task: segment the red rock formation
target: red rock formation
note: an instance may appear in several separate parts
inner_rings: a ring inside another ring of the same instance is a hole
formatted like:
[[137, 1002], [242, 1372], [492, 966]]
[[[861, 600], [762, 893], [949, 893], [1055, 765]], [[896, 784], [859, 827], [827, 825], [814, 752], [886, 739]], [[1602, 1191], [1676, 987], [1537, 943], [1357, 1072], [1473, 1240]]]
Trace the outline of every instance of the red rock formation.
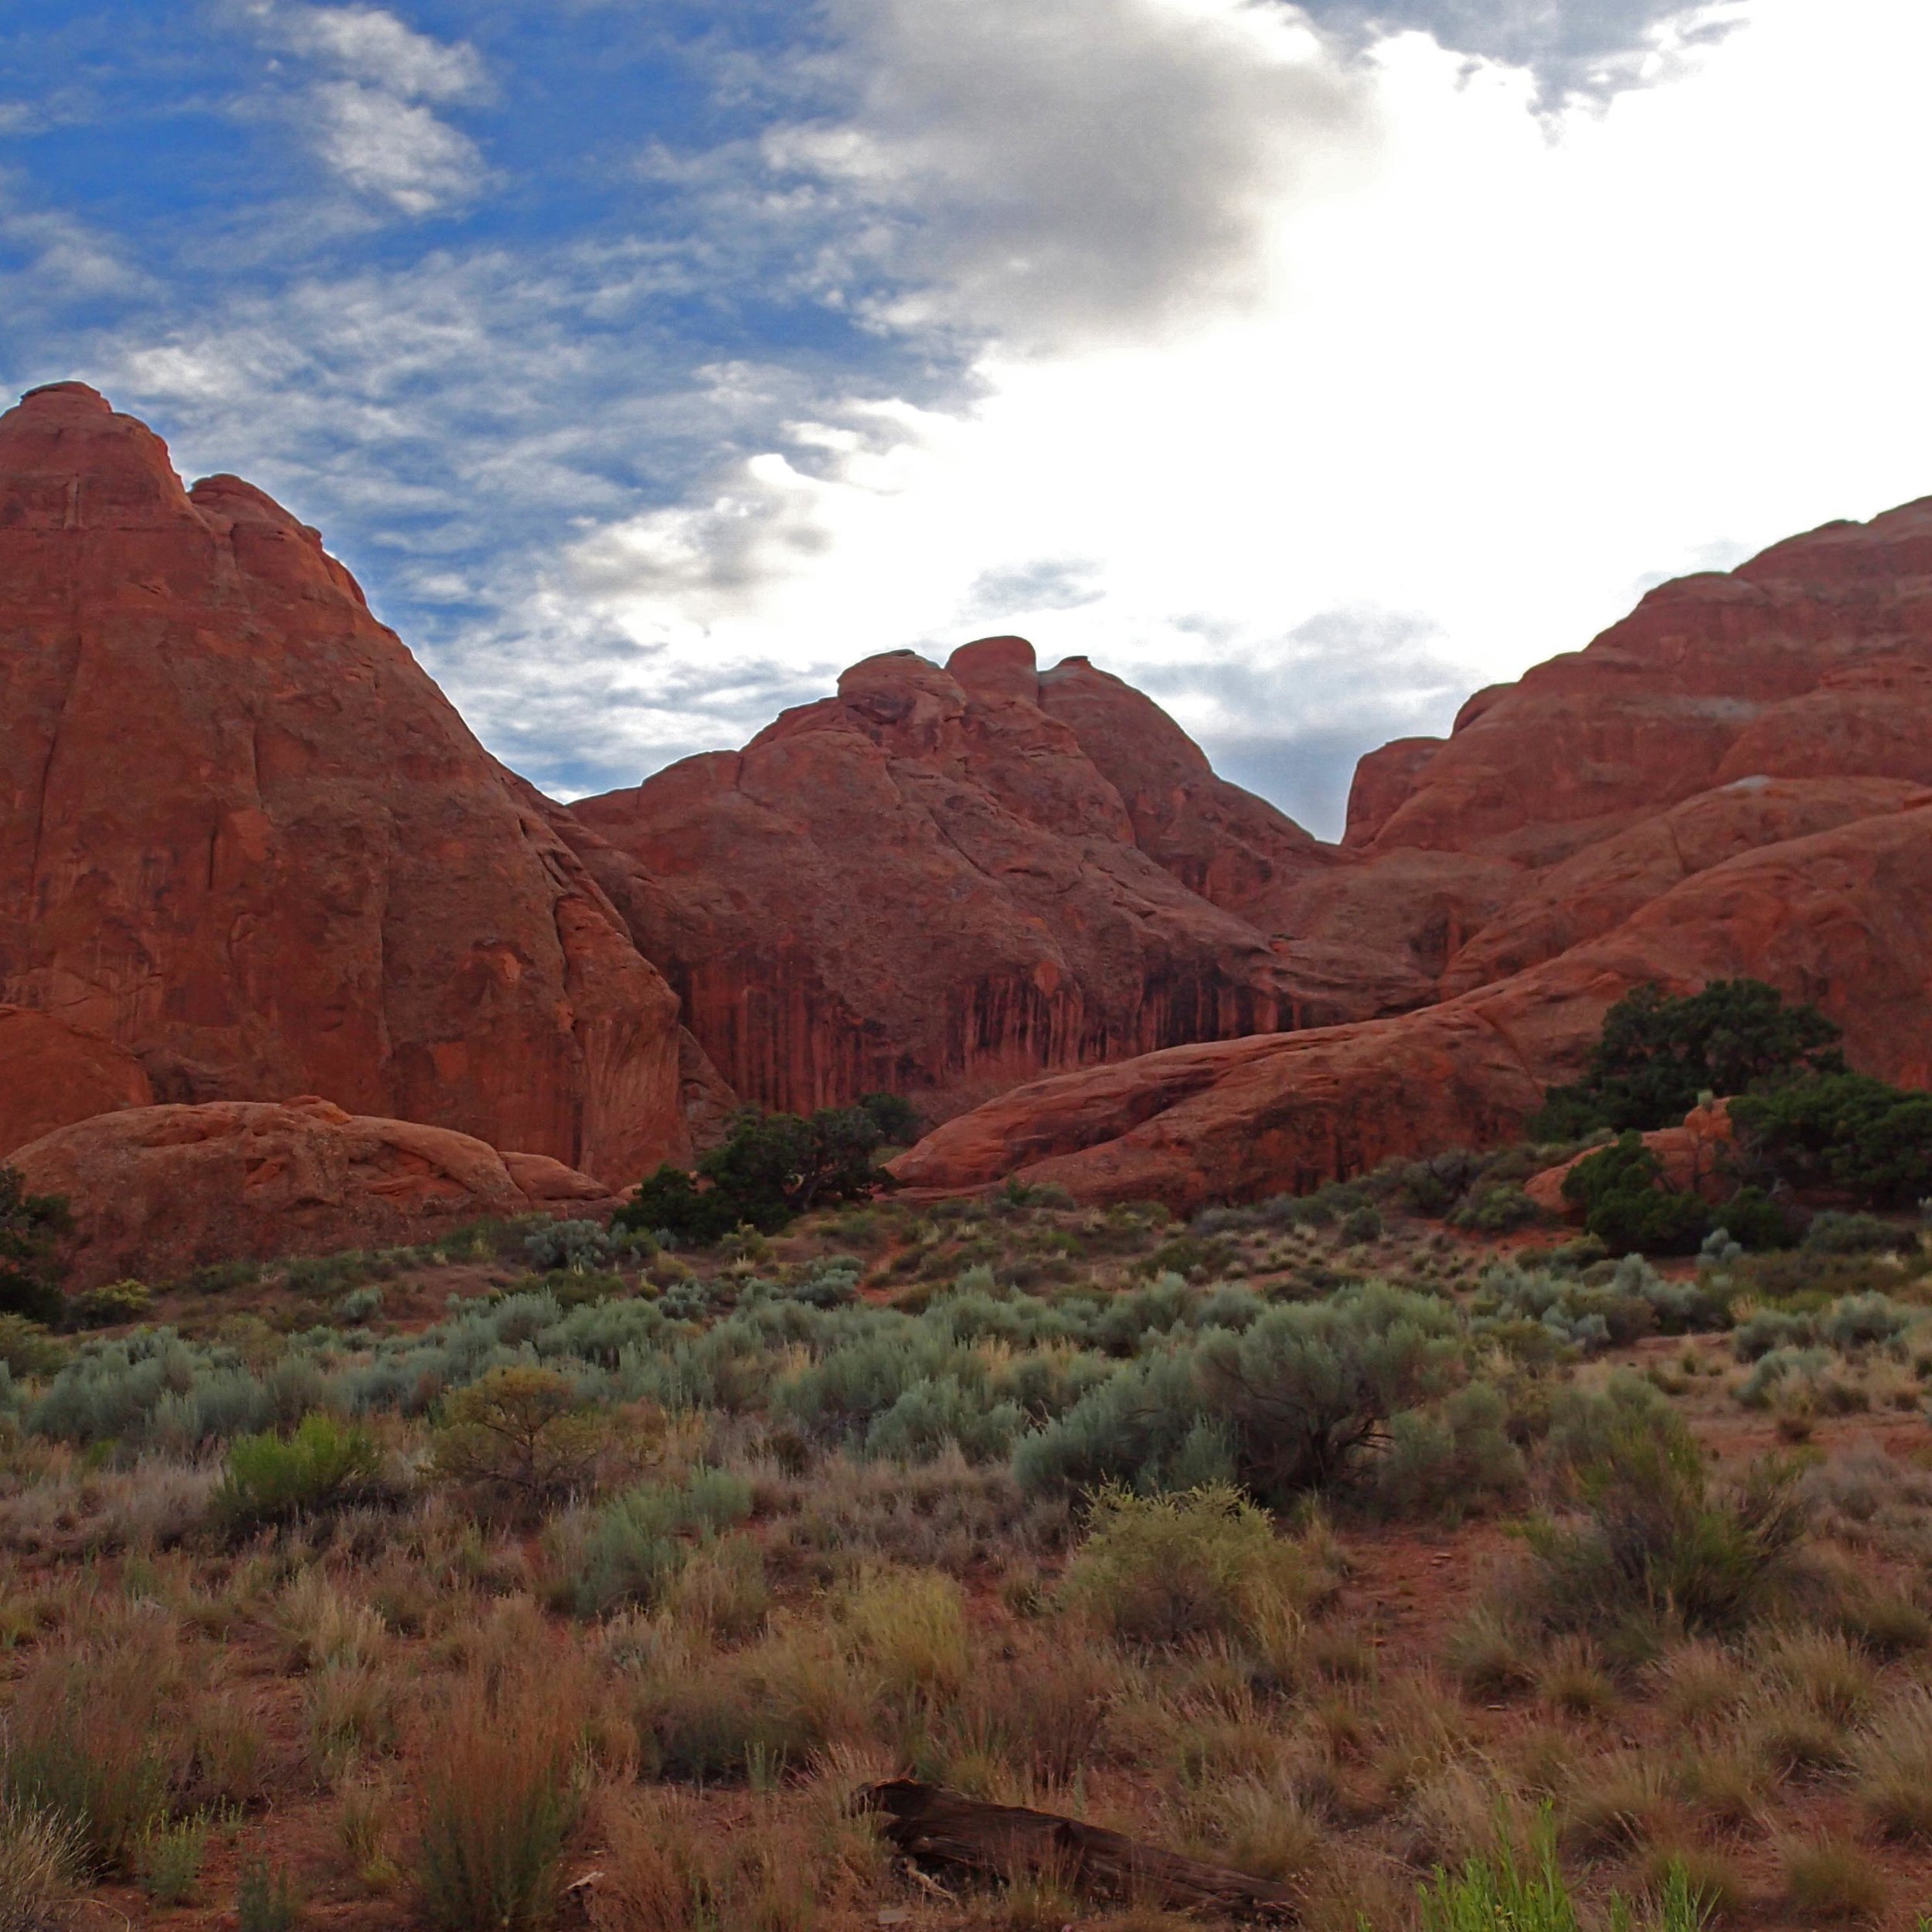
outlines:
[[149, 1105], [154, 1098], [146, 1073], [134, 1056], [97, 1036], [87, 1034], [41, 1013], [11, 1005], [0, 1005], [0, 1162], [17, 1148], [73, 1121], [115, 1109]]
[[0, 996], [105, 1036], [137, 1053], [164, 1097], [186, 1100], [321, 1091], [347, 1108], [435, 1123], [552, 1155], [623, 1182], [682, 1145], [675, 1001], [529, 791], [492, 761], [318, 537], [257, 490], [225, 476], [182, 489], [158, 438], [78, 384], [37, 391], [0, 421]]
[[1719, 978], [1752, 975], [1818, 1005], [1842, 1026], [1852, 1063], [1906, 1085], [1932, 1086], [1932, 1029], [1926, 1022], [1932, 973], [1932, 805], [1887, 813], [1753, 852], [1691, 875], [1604, 936], [1507, 979], [1417, 1012], [1373, 1022], [1194, 1047], [1030, 1084], [947, 1123], [892, 1165], [902, 1183], [923, 1188], [971, 1189], [1012, 1175], [1066, 1186], [1084, 1200], [1156, 1199], [1185, 1211], [1211, 1201], [1307, 1187], [1396, 1156], [1510, 1138], [1549, 1084], [1578, 1074], [1610, 1005], [1636, 985], [1651, 981], [1682, 994]]
[[1292, 975], [1264, 934], [1182, 883], [1182, 872], [1233, 896], [1240, 879], [1325, 862], [1312, 841], [1270, 808], [1215, 779], [1197, 750], [1144, 699], [1077, 663], [1039, 678], [1022, 641], [1003, 638], [965, 647], [944, 669], [904, 651], [869, 659], [845, 673], [837, 697], [787, 713], [740, 752], [689, 758], [634, 788], [577, 802], [576, 847], [683, 998], [686, 1023], [733, 1089], [768, 1105], [802, 1111], [889, 1087], [939, 1115], [1047, 1069], [1114, 1058], [1188, 1039], [1247, 1033], [1304, 1018]]
[[913, 1185], [975, 1185], [1015, 1169], [1104, 1199], [1144, 1192], [1178, 1204], [1318, 1182], [1395, 1155], [1509, 1134], [1547, 1082], [1574, 1074], [1614, 998], [1645, 981], [1688, 992], [1716, 977], [1762, 977], [1839, 1019], [1853, 1063], [1910, 1084], [1932, 1084], [1932, 498], [1860, 525], [1838, 524], [1775, 547], [1730, 576], [1705, 575], [1663, 587], [1591, 645], [1471, 699], [1447, 740], [1403, 740], [1362, 761], [1340, 864], [1304, 866], [1242, 901], [1242, 913], [1281, 947], [1304, 1015], [1321, 1001], [1366, 1015], [1417, 1009], [1402, 1018], [1196, 1050], [1029, 1086], [946, 1126], [895, 1165]]
[[1347, 803], [1344, 845], [1356, 849], [1371, 843], [1395, 812], [1408, 798], [1446, 740], [1423, 736], [1396, 740], [1366, 755], [1358, 762]]
[[147, 1107], [97, 1115], [40, 1138], [12, 1155], [29, 1192], [66, 1196], [75, 1216], [70, 1285], [83, 1288], [124, 1276], [163, 1281], [203, 1264], [357, 1247], [417, 1243], [479, 1216], [505, 1216], [563, 1206], [577, 1213], [611, 1206], [610, 1194], [594, 1181], [543, 1157], [500, 1154], [474, 1138], [417, 1123], [352, 1115], [310, 1096], [283, 1104], [229, 1102]]
[[1932, 668], [1932, 498], [1861, 524], [1838, 524], [1775, 546], [1730, 575], [1701, 574], [1662, 586], [1587, 649], [1539, 665], [1515, 685], [1478, 694], [1375, 835], [1370, 851], [1409, 845], [1462, 851], [1485, 850], [1548, 864], [1631, 822], [1740, 776], [1881, 775], [1932, 782], [1932, 756], [1901, 717], [1924, 718]]
[[[1496, 981], [1607, 933], [1689, 876], [1740, 854], [1912, 805], [1932, 802], [1924, 789], [1895, 778], [1743, 778], [1699, 795], [1583, 849], [1570, 859], [1520, 880], [1495, 915], [1454, 953], [1439, 979], [1444, 997]], [[1371, 887], [1378, 864], [1363, 883]]]

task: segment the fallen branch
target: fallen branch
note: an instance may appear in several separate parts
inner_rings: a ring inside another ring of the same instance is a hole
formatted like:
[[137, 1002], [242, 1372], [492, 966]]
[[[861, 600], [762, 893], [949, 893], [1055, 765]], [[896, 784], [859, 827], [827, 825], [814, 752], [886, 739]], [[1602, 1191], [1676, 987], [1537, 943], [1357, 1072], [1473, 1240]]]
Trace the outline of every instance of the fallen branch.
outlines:
[[886, 1837], [910, 1859], [1007, 1882], [1029, 1876], [1046, 1876], [1078, 1894], [1181, 1909], [1211, 1907], [1245, 1917], [1282, 1920], [1293, 1916], [1296, 1900], [1285, 1887], [1138, 1842], [1121, 1834], [1053, 1814], [972, 1800], [934, 1785], [901, 1778], [873, 1785], [855, 1794], [854, 1808], [879, 1815]]

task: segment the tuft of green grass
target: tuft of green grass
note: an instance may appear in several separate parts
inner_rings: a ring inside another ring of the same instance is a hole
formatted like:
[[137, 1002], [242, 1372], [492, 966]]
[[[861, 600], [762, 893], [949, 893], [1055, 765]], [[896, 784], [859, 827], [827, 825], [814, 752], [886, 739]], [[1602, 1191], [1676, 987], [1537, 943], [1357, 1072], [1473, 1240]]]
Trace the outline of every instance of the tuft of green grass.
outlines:
[[304, 1918], [301, 1899], [291, 1876], [284, 1868], [270, 1868], [265, 1859], [258, 1856], [246, 1866], [237, 1887], [235, 1905], [237, 1932], [294, 1932]]
[[209, 1828], [206, 1817], [199, 1815], [150, 1826], [135, 1849], [134, 1863], [140, 1884], [154, 1904], [167, 1909], [191, 1900], [198, 1884], [206, 1855]]

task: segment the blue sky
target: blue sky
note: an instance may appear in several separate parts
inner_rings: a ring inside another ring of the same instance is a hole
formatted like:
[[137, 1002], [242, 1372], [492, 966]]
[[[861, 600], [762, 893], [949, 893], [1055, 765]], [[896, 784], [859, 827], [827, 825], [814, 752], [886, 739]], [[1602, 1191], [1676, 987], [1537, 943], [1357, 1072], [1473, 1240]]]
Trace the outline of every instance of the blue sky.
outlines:
[[1932, 491], [1932, 410], [1918, 338], [1928, 289], [1917, 235], [1932, 149], [1917, 89], [1932, 42], [1920, 0], [1414, 0], [1295, 8], [1270, 0], [843, 0], [723, 7], [643, 0], [325, 6], [294, 0], [51, 4], [0, 27], [0, 384], [83, 376], [163, 431], [186, 474], [238, 471], [315, 522], [500, 756], [563, 795], [631, 782], [672, 757], [741, 740], [869, 651], [1022, 628], [1052, 658], [1079, 651], [1155, 691], [1231, 773], [1332, 832], [1353, 756], [1391, 734], [1444, 726], [1468, 688], [1585, 641], [1662, 575], [1731, 561], [1793, 529]]

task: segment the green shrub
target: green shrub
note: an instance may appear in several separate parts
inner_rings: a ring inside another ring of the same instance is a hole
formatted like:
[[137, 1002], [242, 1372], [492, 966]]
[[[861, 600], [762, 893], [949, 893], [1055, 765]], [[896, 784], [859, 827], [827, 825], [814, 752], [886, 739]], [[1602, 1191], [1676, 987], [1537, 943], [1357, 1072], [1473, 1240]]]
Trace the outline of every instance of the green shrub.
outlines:
[[875, 1091], [862, 1096], [855, 1104], [857, 1110], [866, 1114], [878, 1132], [881, 1143], [893, 1146], [910, 1146], [919, 1140], [923, 1131], [923, 1120], [911, 1103], [902, 1096], [886, 1091]]
[[1469, 1384], [1434, 1410], [1405, 1411], [1391, 1421], [1389, 1450], [1376, 1468], [1376, 1495], [1383, 1509], [1400, 1516], [1436, 1515], [1453, 1520], [1508, 1501], [1522, 1492], [1527, 1476], [1522, 1451], [1509, 1439], [1509, 1406], [1500, 1390], [1487, 1382]]
[[750, 1484], [733, 1472], [699, 1468], [682, 1484], [641, 1483], [601, 1507], [591, 1519], [570, 1593], [579, 1614], [598, 1614], [630, 1600], [651, 1608], [659, 1604], [685, 1564], [694, 1546], [747, 1519], [752, 1501]]
[[189, 1900], [199, 1882], [206, 1855], [209, 1827], [206, 1819], [198, 1815], [174, 1821], [158, 1821], [148, 1828], [136, 1848], [134, 1863], [141, 1887], [155, 1904], [168, 1909]]
[[44, 1325], [16, 1312], [0, 1313], [0, 1362], [14, 1378], [36, 1379], [56, 1372], [66, 1359], [66, 1350], [49, 1336]]
[[1117, 1483], [1146, 1492], [1188, 1488], [1235, 1477], [1235, 1451], [1231, 1431], [1221, 1420], [1207, 1414], [1197, 1385], [1190, 1351], [1160, 1353], [1120, 1366], [1060, 1415], [1019, 1442], [1013, 1454], [1014, 1475], [1027, 1491], [1083, 1490]]
[[1911, 1311], [1898, 1305], [1882, 1293], [1875, 1291], [1839, 1299], [1822, 1313], [1818, 1325], [1819, 1335], [1828, 1345], [1842, 1352], [1890, 1342], [1903, 1334], [1913, 1319]]
[[1175, 1645], [1209, 1636], [1236, 1641], [1263, 1634], [1305, 1603], [1310, 1585], [1298, 1552], [1277, 1537], [1267, 1516], [1232, 1488], [1223, 1485], [1168, 1496], [1141, 1498], [1117, 1488], [1102, 1491], [1094, 1499], [1087, 1533], [1068, 1566], [1061, 1589], [1063, 1602], [1122, 1640], [1152, 1645]]
[[1277, 1506], [1350, 1475], [1365, 1453], [1382, 1444], [1390, 1418], [1440, 1391], [1463, 1354], [1455, 1312], [1442, 1301], [1372, 1283], [1319, 1303], [1272, 1306], [1240, 1335], [1210, 1330], [1195, 1352], [1196, 1379], [1205, 1414], [1227, 1428], [1240, 1479], [1263, 1501]]
[[1715, 1233], [1725, 1235], [1738, 1247], [1756, 1253], [1791, 1247], [1798, 1238], [1798, 1226], [1788, 1208], [1756, 1185], [1742, 1187], [1726, 1201], [1710, 1211]]
[[526, 1363], [496, 1368], [451, 1396], [430, 1443], [431, 1471], [443, 1481], [477, 1488], [529, 1509], [587, 1485], [607, 1434], [602, 1420], [581, 1401], [570, 1379], [553, 1369]]
[[285, 1437], [271, 1430], [238, 1437], [231, 1444], [224, 1478], [214, 1498], [216, 1511], [238, 1533], [325, 1513], [369, 1499], [380, 1493], [384, 1460], [379, 1446], [368, 1430], [318, 1412], [307, 1416], [291, 1434]]
[[1696, 995], [1672, 998], [1653, 985], [1638, 987], [1611, 1008], [1583, 1080], [1572, 1087], [1550, 1089], [1543, 1112], [1526, 1125], [1532, 1138], [1578, 1138], [1605, 1126], [1619, 1133], [1676, 1125], [1706, 1093], [1735, 1097], [1806, 1073], [1842, 1072], [1844, 1061], [1835, 1046], [1839, 1030], [1809, 1004], [1787, 1008], [1780, 993], [1764, 982], [1742, 979], [1712, 981]]
[[1417, 1213], [1437, 1219], [1447, 1216], [1483, 1175], [1487, 1165], [1485, 1157], [1465, 1149], [1451, 1149], [1428, 1158], [1403, 1164], [1396, 1171], [1396, 1190], [1405, 1205]]
[[1385, 1230], [1383, 1216], [1373, 1203], [1366, 1202], [1351, 1212], [1343, 1220], [1340, 1231], [1342, 1239], [1351, 1243], [1360, 1243], [1380, 1239]]
[[1548, 1620], [1556, 1626], [1676, 1629], [1693, 1634], [1733, 1633], [1769, 1611], [1784, 1583], [1804, 1526], [1791, 1469], [1775, 1462], [1760, 1462], [1737, 1489], [1713, 1492], [1696, 1442], [1675, 1414], [1622, 1397], [1595, 1422], [1585, 1456], [1572, 1466], [1581, 1515], [1572, 1522], [1536, 1521], [1527, 1530]]
[[1577, 1162], [1563, 1179], [1564, 1197], [1583, 1211], [1587, 1230], [1602, 1240], [1612, 1254], [1693, 1254], [1711, 1230], [1710, 1212], [1698, 1196], [1669, 1190], [1662, 1185], [1662, 1164], [1633, 1130], [1610, 1146]]
[[1916, 1245], [1916, 1233], [1869, 1214], [1825, 1210], [1815, 1216], [1805, 1232], [1801, 1246], [1807, 1252], [1840, 1255], [1889, 1253]]
[[66, 1309], [60, 1285], [65, 1270], [57, 1251], [60, 1238], [71, 1231], [72, 1222], [66, 1201], [60, 1197], [29, 1196], [18, 1170], [0, 1165], [0, 1313], [12, 1313], [52, 1326], [63, 1320]]
[[72, 1298], [69, 1304], [69, 1318], [77, 1327], [102, 1328], [137, 1322], [146, 1316], [152, 1304], [152, 1292], [145, 1284], [134, 1279], [124, 1279], [97, 1287]]
[[1517, 1182], [1498, 1182], [1478, 1189], [1468, 1202], [1449, 1216], [1451, 1224], [1463, 1230], [1492, 1236], [1510, 1233], [1544, 1219], [1543, 1212]]
[[1841, 1071], [1792, 1082], [1766, 1094], [1747, 1096], [1735, 1103], [1731, 1114], [1748, 1155], [1794, 1188], [1843, 1189], [1871, 1207], [1910, 1207], [1932, 1192], [1932, 1094], [1903, 1090], [1874, 1077]]
[[300, 1899], [291, 1876], [284, 1868], [270, 1868], [265, 1859], [258, 1855], [248, 1862], [238, 1883], [236, 1897], [236, 1932], [295, 1932], [303, 1917]]

